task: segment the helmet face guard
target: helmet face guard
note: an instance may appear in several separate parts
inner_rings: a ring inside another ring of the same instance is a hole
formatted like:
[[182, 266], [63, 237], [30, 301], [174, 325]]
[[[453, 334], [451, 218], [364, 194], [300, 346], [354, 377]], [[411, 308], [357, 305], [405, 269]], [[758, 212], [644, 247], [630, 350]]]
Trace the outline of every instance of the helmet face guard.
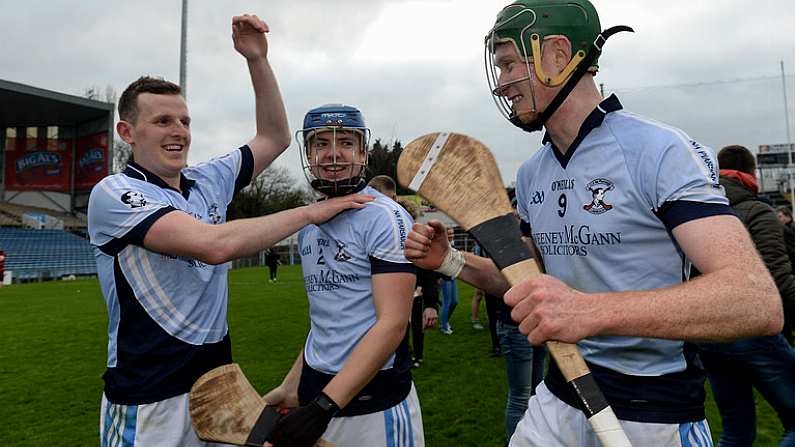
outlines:
[[[310, 110], [305, 117], [303, 128], [296, 133], [304, 174], [313, 189], [326, 196], [332, 197], [346, 195], [360, 190], [366, 185], [365, 172], [367, 164], [370, 130], [365, 127], [361, 112], [356, 108], [340, 105], [326, 105]], [[352, 147], [337, 147], [338, 138], [348, 142]], [[342, 151], [351, 151], [349, 155], [343, 156]], [[356, 144], [350, 143], [348, 136], [352, 138]]]
[[[601, 44], [596, 43], [603, 38], [597, 13], [588, 0], [519, 0], [504, 8], [498, 15], [494, 26], [485, 37], [484, 60], [489, 88], [499, 111], [512, 123], [528, 131], [540, 130], [544, 123], [565, 98], [561, 98], [552, 110], [539, 111], [537, 107], [533, 76], [546, 87], [558, 87], [567, 81], [576, 83], [585, 72], [597, 73], [598, 67], [598, 57], [601, 51]], [[549, 36], [565, 36], [572, 45], [572, 58], [564, 69], [554, 77], [547, 75], [542, 66], [542, 41]], [[499, 44], [511, 44], [527, 69], [527, 76], [500, 85], [495, 53]], [[506, 88], [511, 85], [527, 81], [530, 88], [532, 106], [530, 111], [515, 111], [505, 96]], [[538, 117], [530, 122], [534, 114]]]

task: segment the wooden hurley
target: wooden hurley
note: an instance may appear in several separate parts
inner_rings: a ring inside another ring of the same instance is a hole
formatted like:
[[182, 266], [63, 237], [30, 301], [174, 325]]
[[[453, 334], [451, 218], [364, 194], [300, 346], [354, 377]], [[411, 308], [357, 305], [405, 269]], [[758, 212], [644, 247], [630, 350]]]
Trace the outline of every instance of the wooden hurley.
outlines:
[[[397, 170], [399, 184], [417, 192], [471, 233], [482, 247], [486, 250], [511, 286], [541, 273], [527, 246], [521, 239], [518, 220], [514, 214], [495, 160], [488, 148], [473, 138], [461, 134], [438, 132], [419, 137], [408, 144], [399, 158]], [[547, 347], [566, 380], [573, 388], [582, 403], [583, 411], [604, 447], [632, 447], [616, 417], [592, 376], [576, 345], [550, 341]]]
[[[238, 364], [228, 364], [216, 368], [202, 375], [192, 386], [189, 397], [189, 406], [193, 425], [199, 438], [204, 441], [237, 445], [261, 447], [269, 436], [280, 416], [274, 407], [270, 407], [245, 377]], [[321, 439], [314, 445], [318, 447], [334, 447], [334, 445]]]

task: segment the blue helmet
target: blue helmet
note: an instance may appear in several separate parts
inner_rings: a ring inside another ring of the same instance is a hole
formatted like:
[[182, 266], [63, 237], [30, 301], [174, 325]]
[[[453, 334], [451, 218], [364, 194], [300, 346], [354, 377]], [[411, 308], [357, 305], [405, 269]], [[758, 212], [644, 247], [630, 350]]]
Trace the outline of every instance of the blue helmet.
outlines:
[[[313, 189], [327, 196], [338, 196], [348, 194], [360, 190], [365, 184], [365, 170], [367, 163], [368, 144], [370, 135], [370, 131], [365, 125], [362, 114], [357, 108], [340, 104], [328, 104], [308, 110], [303, 121], [303, 128], [296, 132], [296, 140], [298, 141], [304, 173]], [[337, 134], [342, 132], [354, 134], [359, 145], [358, 150], [353, 151], [350, 160], [338, 160], [338, 149], [336, 148]], [[332, 132], [332, 151], [322, 161], [316, 152], [313, 157], [310, 153], [312, 142], [317, 135], [323, 132]], [[331, 180], [318, 177], [320, 170], [333, 166], [337, 171], [341, 166], [349, 175]]]

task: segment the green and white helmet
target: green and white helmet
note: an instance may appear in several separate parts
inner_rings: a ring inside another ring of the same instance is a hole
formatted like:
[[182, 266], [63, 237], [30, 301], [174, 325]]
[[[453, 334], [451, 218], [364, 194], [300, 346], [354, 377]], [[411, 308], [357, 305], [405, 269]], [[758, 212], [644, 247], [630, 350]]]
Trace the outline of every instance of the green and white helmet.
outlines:
[[[518, 119], [500, 90], [505, 86], [498, 86], [498, 75], [494, 59], [495, 49], [498, 44], [508, 43], [513, 45], [526, 65], [528, 73], [534, 73], [539, 81], [549, 87], [557, 87], [565, 83], [576, 72], [580, 72], [574, 83], [586, 72], [595, 73], [598, 69], [598, 59], [604, 40], [615, 32], [632, 29], [625, 27], [616, 27], [602, 32], [598, 15], [593, 5], [587, 0], [518, 0], [501, 10], [496, 19], [494, 27], [487, 34], [485, 40], [485, 63], [489, 86], [498, 107], [504, 116], [516, 124]], [[541, 44], [546, 36], [566, 36], [572, 46], [572, 58], [562, 72], [553, 77], [544, 72], [541, 61]], [[539, 130], [544, 123], [540, 122], [528, 128], [528, 122], [521, 127], [527, 130]], [[515, 80], [519, 82], [529, 78]]]

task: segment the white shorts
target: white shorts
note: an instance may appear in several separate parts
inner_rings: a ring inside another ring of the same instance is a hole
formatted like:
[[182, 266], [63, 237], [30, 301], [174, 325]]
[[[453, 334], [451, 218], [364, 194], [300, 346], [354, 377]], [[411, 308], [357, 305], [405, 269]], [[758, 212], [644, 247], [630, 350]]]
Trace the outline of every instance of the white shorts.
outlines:
[[333, 418], [322, 438], [338, 447], [424, 447], [424, 435], [421, 412], [416, 390], [412, 383], [411, 391], [404, 401], [386, 410], [364, 415]]
[[197, 447], [220, 446], [224, 444], [207, 443], [199, 440], [192, 426], [189, 411], [188, 395], [187, 393], [164, 400], [148, 404], [132, 405], [110, 404], [103, 392], [100, 417], [100, 431], [101, 447], [146, 447], [150, 446], [165, 447]]
[[[529, 400], [528, 408], [518, 424], [510, 442], [510, 447], [602, 447], [600, 443], [583, 413], [555, 397], [542, 382], [536, 389], [536, 395]], [[633, 446], [676, 447], [713, 447], [709, 428], [706, 420], [677, 424], [650, 423], [620, 420], [621, 425]]]

